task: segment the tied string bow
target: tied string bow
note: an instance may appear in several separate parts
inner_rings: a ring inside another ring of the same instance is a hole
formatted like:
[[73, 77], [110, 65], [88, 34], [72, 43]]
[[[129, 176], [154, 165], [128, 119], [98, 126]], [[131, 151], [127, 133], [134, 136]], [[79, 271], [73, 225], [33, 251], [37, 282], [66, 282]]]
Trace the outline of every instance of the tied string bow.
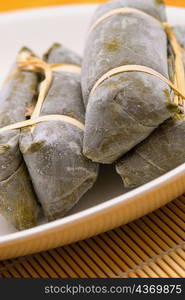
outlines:
[[44, 101], [51, 86], [53, 77], [53, 72], [66, 72], [80, 74], [81, 68], [77, 65], [61, 63], [62, 64], [48, 64], [41, 59], [38, 58], [31, 55], [27, 50], [22, 51], [17, 60], [17, 65], [16, 70], [5, 80], [7, 81], [11, 79], [17, 72], [21, 71], [28, 71], [40, 73], [44, 73], [45, 79], [41, 82], [38, 99], [34, 110], [29, 120], [19, 122], [0, 128], [0, 133], [8, 130], [12, 130], [19, 129], [27, 127], [31, 127], [32, 133], [35, 125], [42, 122], [51, 121], [59, 121], [68, 123], [73, 125], [84, 131], [85, 126], [81, 122], [74, 118], [63, 115], [52, 115], [40, 116], [41, 109]]

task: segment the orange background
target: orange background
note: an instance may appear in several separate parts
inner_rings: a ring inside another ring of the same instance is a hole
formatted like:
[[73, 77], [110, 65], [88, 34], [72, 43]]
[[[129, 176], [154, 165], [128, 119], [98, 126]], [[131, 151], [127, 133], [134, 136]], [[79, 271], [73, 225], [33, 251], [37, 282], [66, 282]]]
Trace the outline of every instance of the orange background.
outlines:
[[[11, 0], [13, 1], [0, 0], [0, 11], [4, 11], [16, 9], [43, 6], [55, 5], [68, 4], [88, 3], [91, 3], [104, 2], [104, 0], [60, 0]], [[165, 2], [170, 5], [180, 6], [184, 6], [185, 8], [185, 0], [166, 0]]]

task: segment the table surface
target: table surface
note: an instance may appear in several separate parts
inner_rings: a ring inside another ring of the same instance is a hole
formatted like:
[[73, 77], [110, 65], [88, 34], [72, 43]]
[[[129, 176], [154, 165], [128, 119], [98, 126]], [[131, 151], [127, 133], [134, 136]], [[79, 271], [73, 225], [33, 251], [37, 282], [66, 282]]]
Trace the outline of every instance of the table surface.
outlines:
[[[36, 278], [54, 278], [59, 277], [63, 278], [106, 277], [136, 278], [149, 277], [163, 278], [166, 277], [185, 277], [185, 196], [181, 196], [166, 206], [149, 215], [129, 224], [87, 240], [63, 247], [33, 255], [12, 260], [4, 261], [0, 262], [0, 277], [4, 277], [9, 278], [13, 277]], [[20, 0], [14, 1], [5, 1], [0, 3], [0, 11], [4, 11], [16, 9], [48, 5], [55, 5], [76, 3], [95, 3], [101, 1], [91, 0], [87, 1], [83, 0], [74, 0], [70, 1], [64, 0], [36, 0], [34, 1]], [[185, 6], [185, 0], [167, 0], [166, 3], [170, 5]]]
[[[0, 11], [4, 11], [17, 9], [24, 8], [35, 7], [53, 5], [71, 4], [88, 3], [94, 3], [105, 2], [105, 0], [13, 0], [11, 1], [0, 1]], [[169, 5], [181, 6], [185, 7], [185, 1], [183, 0], [165, 0], [165, 3]]]

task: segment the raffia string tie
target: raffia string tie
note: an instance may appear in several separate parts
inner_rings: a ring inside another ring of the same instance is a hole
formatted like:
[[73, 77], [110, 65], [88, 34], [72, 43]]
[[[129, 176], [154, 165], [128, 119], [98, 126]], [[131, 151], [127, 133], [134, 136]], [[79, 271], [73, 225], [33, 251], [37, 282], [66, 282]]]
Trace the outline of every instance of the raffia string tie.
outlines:
[[8, 130], [12, 130], [19, 129], [27, 127], [31, 127], [32, 132], [34, 128], [34, 125], [38, 124], [42, 122], [51, 121], [59, 121], [68, 123], [73, 125], [84, 131], [85, 127], [81, 122], [74, 118], [63, 115], [52, 115], [40, 116], [41, 109], [44, 101], [47, 95], [49, 89], [52, 83], [53, 72], [66, 72], [80, 74], [81, 68], [77, 65], [61, 63], [62, 64], [48, 64], [42, 60], [36, 57], [30, 55], [28, 51], [24, 50], [20, 54], [17, 61], [17, 67], [15, 71], [10, 74], [8, 81], [13, 76], [20, 70], [36, 72], [41, 72], [45, 74], [45, 79], [41, 82], [39, 94], [37, 102], [33, 113], [30, 120], [19, 122], [0, 128], [0, 133]]
[[43, 122], [52, 121], [60, 121], [68, 123], [73, 125], [84, 131], [85, 127], [82, 123], [75, 119], [74, 118], [63, 115], [47, 115], [43, 116], [40, 116], [34, 119], [31, 119], [13, 124], [6, 126], [0, 129], [0, 133], [4, 132], [8, 130], [12, 130], [24, 128], [38, 124]]
[[111, 77], [122, 73], [129, 72], [140, 72], [152, 75], [158, 78], [169, 86], [175, 93], [173, 101], [176, 105], [183, 105], [183, 110], [185, 113], [185, 76], [183, 60], [183, 50], [177, 40], [172, 28], [166, 23], [161, 22], [157, 19], [150, 15], [140, 10], [127, 7], [123, 7], [125, 8], [120, 8], [110, 11], [99, 18], [91, 27], [89, 33], [90, 33], [105, 20], [109, 18], [114, 15], [123, 14], [128, 14], [132, 13], [142, 15], [148, 17], [164, 27], [175, 57], [175, 67], [174, 84], [167, 78], [155, 70], [151, 68], [141, 65], [126, 65], [115, 68], [110, 70], [101, 77], [94, 85], [91, 90], [90, 95], [92, 95], [95, 91], [103, 82]]
[[91, 93], [92, 95], [97, 88], [99, 86], [106, 80], [113, 76], [123, 73], [128, 72], [139, 72], [146, 73], [152, 75], [153, 75], [161, 80], [171, 87], [177, 95], [181, 96], [184, 100], [185, 98], [185, 94], [179, 90], [178, 89], [171, 81], [158, 72], [152, 69], [145, 66], [139, 65], [127, 65], [119, 67], [113, 69], [109, 71], [105, 74], [96, 82], [91, 91]]
[[152, 16], [138, 9], [127, 7], [122, 7], [124, 8], [120, 8], [114, 9], [106, 13], [97, 20], [90, 28], [89, 33], [90, 33], [101, 23], [105, 20], [111, 17], [112, 16], [120, 14], [129, 14], [131, 13], [138, 14], [142, 15], [146, 17], [150, 17], [151, 18], [159, 23], [160, 23], [160, 21]]

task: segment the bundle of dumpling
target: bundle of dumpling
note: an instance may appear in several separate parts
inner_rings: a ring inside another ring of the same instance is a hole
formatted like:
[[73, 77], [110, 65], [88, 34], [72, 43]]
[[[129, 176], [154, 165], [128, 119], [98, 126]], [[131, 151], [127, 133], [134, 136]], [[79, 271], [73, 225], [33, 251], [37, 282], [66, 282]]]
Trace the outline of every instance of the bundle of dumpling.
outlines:
[[[168, 120], [151, 134], [148, 138], [139, 145], [133, 149], [130, 153], [126, 154], [117, 164], [117, 172], [123, 178], [124, 186], [130, 188], [134, 188], [146, 183], [175, 168], [185, 162], [185, 115], [181, 115], [176, 117], [175, 117]], [[177, 27], [173, 29], [182, 47], [184, 47], [183, 51], [184, 65], [185, 66], [185, 27]], [[184, 82], [184, 88], [185, 86], [185, 80]]]
[[96, 12], [90, 29], [85, 51], [82, 69], [82, 86], [84, 101], [87, 108], [83, 151], [86, 156], [94, 161], [104, 163], [112, 163], [150, 135], [157, 127], [172, 116], [175, 108], [172, 104], [173, 97], [173, 93], [167, 81], [169, 79], [168, 62], [168, 41], [166, 32], [162, 22], [166, 21], [165, 12], [165, 8], [162, 1], [150, 0], [115, 0], [102, 5]]
[[[44, 212], [45, 217], [50, 221], [61, 217], [76, 204], [81, 197], [92, 187], [96, 180], [98, 172], [98, 165], [85, 158], [82, 152], [83, 139], [84, 135], [84, 120], [85, 113], [81, 90], [80, 79], [80, 58], [70, 50], [58, 44], [54, 44], [44, 57], [46, 62], [52, 66], [52, 79], [45, 98], [42, 104], [39, 108], [37, 104], [31, 118], [36, 120], [39, 117], [42, 121], [22, 130], [20, 142], [20, 148], [27, 166], [36, 194]], [[43, 81], [40, 88], [40, 96], [46, 82]]]
[[[30, 179], [21, 154], [19, 150], [19, 142], [20, 130], [7, 130], [3, 131], [2, 129], [6, 126], [26, 119], [26, 110], [35, 103], [35, 97], [37, 93], [38, 79], [36, 74], [28, 71], [15, 71], [16, 67], [14, 64], [10, 75], [3, 87], [0, 93], [0, 213], [6, 217], [17, 229], [22, 230], [35, 226], [37, 222], [38, 209], [35, 196]], [[22, 49], [18, 56], [18, 60], [22, 55], [23, 53], [29, 56], [34, 54], [28, 49]]]

